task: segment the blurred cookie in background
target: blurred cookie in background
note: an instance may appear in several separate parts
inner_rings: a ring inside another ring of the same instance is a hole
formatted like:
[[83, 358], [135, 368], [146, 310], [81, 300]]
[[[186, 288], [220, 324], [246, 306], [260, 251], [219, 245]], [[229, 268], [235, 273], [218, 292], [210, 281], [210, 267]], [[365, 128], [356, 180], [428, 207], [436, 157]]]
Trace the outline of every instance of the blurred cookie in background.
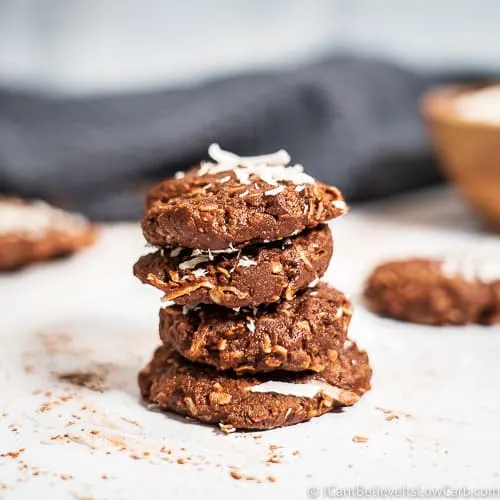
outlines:
[[71, 254], [92, 244], [97, 236], [97, 228], [81, 215], [66, 212], [40, 201], [27, 201], [16, 198], [0, 197], [0, 271], [14, 270], [33, 263]]
[[500, 270], [473, 259], [458, 259], [438, 260], [424, 258], [411, 259], [385, 262], [376, 267], [367, 279], [364, 292], [364, 297], [369, 308], [379, 315], [414, 323], [441, 326], [449, 325], [490, 324], [500, 321], [500, 285], [492, 279], [493, 271], [498, 271], [500, 277]]

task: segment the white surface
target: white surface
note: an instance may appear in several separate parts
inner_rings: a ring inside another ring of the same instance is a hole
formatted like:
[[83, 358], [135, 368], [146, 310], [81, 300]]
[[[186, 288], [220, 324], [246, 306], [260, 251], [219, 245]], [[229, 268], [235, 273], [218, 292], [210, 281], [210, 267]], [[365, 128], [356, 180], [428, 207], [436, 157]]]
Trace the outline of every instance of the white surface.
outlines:
[[[352, 295], [356, 307], [350, 335], [369, 351], [374, 370], [373, 389], [354, 407], [289, 428], [265, 432], [223, 435], [215, 428], [192, 423], [178, 417], [147, 411], [139, 402], [135, 375], [157, 344], [157, 314], [160, 294], [132, 278], [131, 266], [138, 255], [145, 251], [138, 226], [124, 225], [107, 228], [97, 246], [70, 260], [41, 266], [0, 278], [1, 315], [0, 388], [0, 454], [27, 448], [18, 458], [0, 457], [0, 499], [61, 499], [274, 498], [305, 499], [309, 488], [362, 486], [477, 487], [500, 487], [500, 434], [497, 429], [500, 416], [499, 327], [435, 328], [404, 324], [378, 318], [363, 309], [358, 297], [364, 277], [374, 262], [390, 257], [423, 253], [438, 255], [466, 249], [499, 255], [499, 237], [482, 233], [470, 214], [452, 197], [444, 197], [441, 191], [391, 204], [365, 206], [334, 224], [335, 254], [328, 276], [331, 282]], [[87, 370], [104, 363], [109, 368], [108, 390], [100, 394], [59, 381], [55, 374], [68, 371]], [[266, 463], [272, 452], [268, 445], [284, 446], [273, 452], [282, 455], [281, 463]], [[263, 481], [233, 480], [232, 469]], [[392, 411], [400, 418], [386, 421], [387, 415], [377, 407]], [[369, 438], [365, 444], [351, 440], [357, 435]], [[277, 478], [274, 484], [265, 480], [268, 474]], [[163, 446], [172, 451], [171, 455], [160, 451]], [[69, 433], [70, 439], [52, 438]], [[60, 474], [73, 476], [64, 481]], [[52, 395], [33, 394], [38, 390]], [[44, 403], [59, 400], [45, 408]]]

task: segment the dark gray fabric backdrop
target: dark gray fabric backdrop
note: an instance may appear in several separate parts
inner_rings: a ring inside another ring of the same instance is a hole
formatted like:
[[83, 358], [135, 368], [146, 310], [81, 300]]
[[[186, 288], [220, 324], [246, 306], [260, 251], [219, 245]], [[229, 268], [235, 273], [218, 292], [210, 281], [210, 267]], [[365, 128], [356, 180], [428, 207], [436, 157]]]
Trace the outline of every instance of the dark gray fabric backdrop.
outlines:
[[423, 92], [437, 81], [389, 63], [346, 57], [337, 58], [285, 72], [243, 75], [176, 90], [86, 99], [55, 99], [4, 91], [0, 91], [0, 191], [42, 198], [83, 212], [96, 219], [129, 219], [141, 215], [143, 192], [140, 188], [179, 169], [188, 167], [206, 156], [207, 147], [212, 141], [243, 155], [269, 152], [282, 148], [288, 149], [294, 161], [305, 165], [308, 172], [321, 180], [340, 186], [350, 202], [384, 196], [430, 184], [438, 179], [418, 110], [418, 101]]

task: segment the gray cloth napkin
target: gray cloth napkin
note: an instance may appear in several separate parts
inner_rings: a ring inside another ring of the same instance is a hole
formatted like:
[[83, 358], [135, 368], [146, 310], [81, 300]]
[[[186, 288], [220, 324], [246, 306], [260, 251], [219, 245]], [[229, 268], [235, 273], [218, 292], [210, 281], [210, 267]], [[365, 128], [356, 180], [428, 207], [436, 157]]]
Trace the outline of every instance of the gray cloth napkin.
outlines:
[[339, 186], [350, 202], [389, 195], [435, 182], [437, 174], [418, 108], [419, 98], [436, 80], [389, 63], [348, 57], [338, 57], [289, 71], [241, 75], [180, 89], [139, 94], [80, 99], [54, 98], [0, 91], [0, 191], [41, 198], [58, 203], [101, 220], [131, 219], [141, 216], [143, 191], [147, 185], [206, 158], [208, 144], [216, 141], [224, 148], [243, 155], [271, 152], [283, 148], [289, 151], [294, 162], [303, 164], [310, 174], [325, 182]]

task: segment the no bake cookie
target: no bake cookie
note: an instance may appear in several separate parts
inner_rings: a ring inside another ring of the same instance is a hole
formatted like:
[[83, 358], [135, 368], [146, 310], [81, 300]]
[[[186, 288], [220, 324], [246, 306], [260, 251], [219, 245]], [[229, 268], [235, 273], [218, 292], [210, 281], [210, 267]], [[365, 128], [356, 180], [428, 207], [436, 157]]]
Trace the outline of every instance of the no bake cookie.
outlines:
[[409, 322], [433, 325], [461, 325], [475, 323], [493, 322], [495, 315], [492, 306], [493, 291], [478, 268], [472, 267], [453, 260], [447, 261], [418, 258], [413, 259], [387, 262], [376, 267], [367, 280], [365, 291], [366, 302], [373, 311], [381, 315]]
[[139, 385], [143, 397], [147, 402], [157, 404], [159, 408], [194, 418], [202, 422], [219, 424], [224, 431], [229, 432], [236, 429], [268, 429], [302, 422], [325, 413], [339, 406], [349, 406], [357, 402], [360, 396], [370, 388], [371, 370], [366, 352], [358, 349], [355, 343], [350, 342], [345, 350], [341, 351], [337, 360], [333, 362], [320, 374], [296, 374], [277, 372], [264, 376], [241, 377], [186, 361], [171, 348], [166, 345], [158, 348], [151, 361], [139, 375]]
[[342, 293], [322, 283], [316, 288], [306, 290], [290, 300], [253, 309], [230, 310], [217, 306], [207, 306], [191, 308], [176, 306], [168, 307], [160, 310], [160, 336], [163, 342], [170, 345], [187, 359], [213, 366], [219, 370], [233, 369], [236, 373], [266, 372], [279, 369], [293, 371], [311, 370], [318, 372], [323, 371], [328, 364], [335, 362], [345, 342], [352, 311], [351, 303]]
[[141, 257], [134, 267], [134, 274], [144, 283], [150, 284], [165, 292], [164, 300], [171, 300], [180, 305], [188, 305], [200, 303], [212, 303], [231, 308], [244, 307], [254, 307], [264, 303], [276, 302], [282, 298], [289, 300], [293, 298], [297, 292], [315, 281], [325, 273], [332, 255], [333, 245], [329, 228], [325, 224], [294, 237], [275, 243], [265, 245], [248, 247], [242, 250], [230, 253], [203, 253], [180, 248], [164, 249]]
[[29, 202], [14, 198], [0, 197], [0, 271], [13, 270], [35, 262], [42, 261], [76, 252], [94, 242], [96, 235], [96, 229], [85, 219], [78, 215], [68, 213], [39, 201]]
[[293, 235], [344, 214], [348, 208], [339, 190], [316, 181], [304, 172], [300, 165], [287, 166], [291, 159], [284, 150], [274, 154], [255, 157], [239, 157], [212, 145], [208, 151], [213, 161], [204, 163], [189, 172], [167, 180], [152, 188], [147, 198], [147, 209], [142, 225], [145, 238], [153, 246], [177, 246], [205, 250], [220, 250], [279, 240]]

